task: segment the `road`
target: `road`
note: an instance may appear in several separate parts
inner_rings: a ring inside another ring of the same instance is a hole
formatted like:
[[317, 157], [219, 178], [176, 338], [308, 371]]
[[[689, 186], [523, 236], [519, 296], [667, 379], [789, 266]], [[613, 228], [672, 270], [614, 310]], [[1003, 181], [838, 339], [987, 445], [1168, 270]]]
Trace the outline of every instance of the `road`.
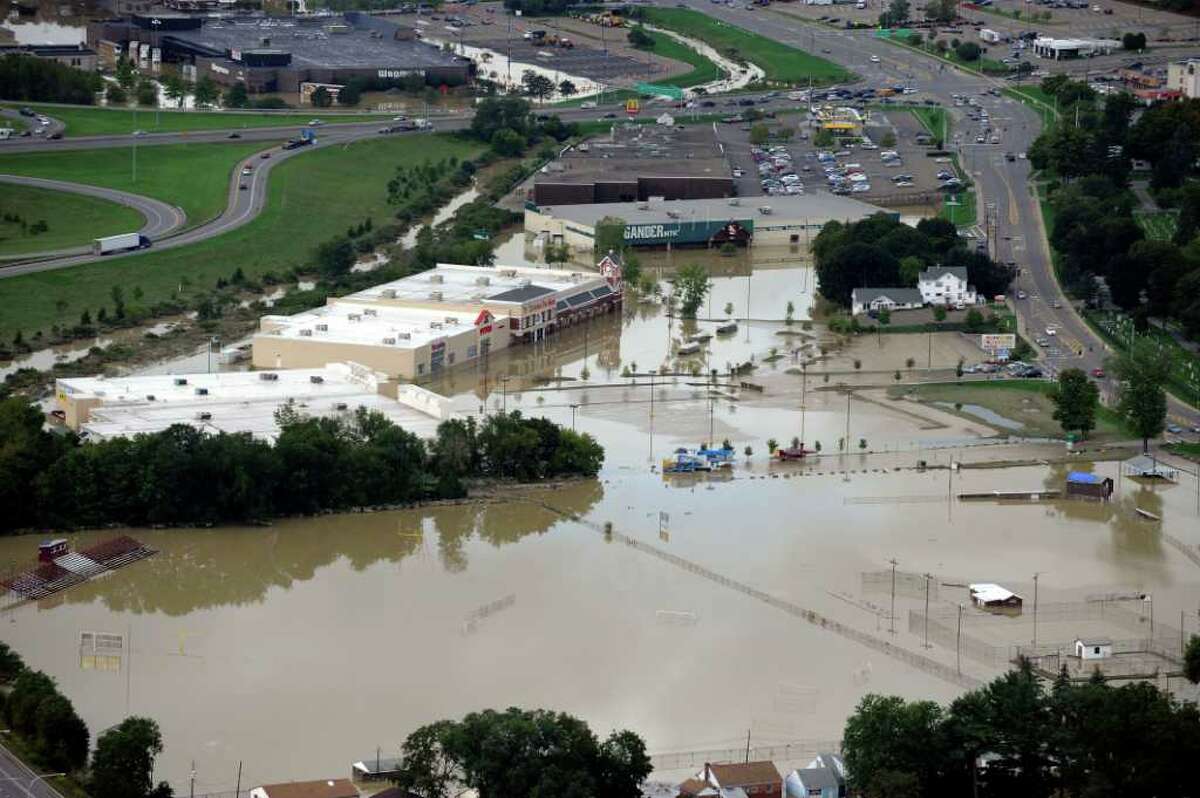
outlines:
[[[141, 195], [89, 185], [32, 177], [0, 174], [0, 182], [78, 194], [105, 200], [130, 207], [140, 213], [146, 221], [139, 233], [153, 239], [164, 237], [180, 227], [187, 221], [183, 210], [159, 200]], [[16, 259], [20, 261], [85, 253], [90, 250], [87, 246], [57, 251], [23, 255]]]
[[64, 798], [59, 792], [46, 783], [4, 747], [0, 744], [0, 798]]

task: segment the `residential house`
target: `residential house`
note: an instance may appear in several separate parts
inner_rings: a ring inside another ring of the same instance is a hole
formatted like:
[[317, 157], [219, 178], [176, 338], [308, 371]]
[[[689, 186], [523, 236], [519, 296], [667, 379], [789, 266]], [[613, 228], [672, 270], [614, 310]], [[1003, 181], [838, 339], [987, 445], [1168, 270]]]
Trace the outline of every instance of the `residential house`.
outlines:
[[737, 791], [744, 793], [744, 798], [784, 798], [784, 779], [771, 761], [756, 761], [741, 763], [708, 764], [693, 778], [680, 785], [680, 794], [700, 798], [718, 798], [735, 798]]
[[976, 583], [969, 585], [970, 596], [973, 604], [978, 607], [985, 609], [1020, 609], [1023, 604], [1023, 597], [993, 583]]
[[845, 798], [847, 792], [844, 763], [840, 757], [831, 753], [821, 753], [805, 768], [792, 771], [785, 781], [786, 798]]
[[359, 791], [349, 779], [332, 779], [274, 784], [257, 787], [250, 791], [250, 798], [359, 798]]
[[920, 308], [924, 303], [922, 292], [917, 289], [888, 287], [890, 288], [857, 288], [852, 290], [851, 299], [851, 307], [852, 315], [858, 315], [873, 311], [886, 310], [890, 311], [904, 309]]
[[932, 267], [919, 273], [918, 288], [925, 304], [963, 306], [977, 304], [979, 298], [973, 286], [969, 285], [966, 267]]

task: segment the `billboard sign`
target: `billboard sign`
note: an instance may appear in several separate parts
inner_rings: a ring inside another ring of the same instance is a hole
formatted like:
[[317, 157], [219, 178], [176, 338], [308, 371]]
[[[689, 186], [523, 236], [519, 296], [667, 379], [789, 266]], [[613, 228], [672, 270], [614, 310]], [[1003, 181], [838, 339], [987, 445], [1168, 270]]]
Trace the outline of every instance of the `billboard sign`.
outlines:
[[661, 223], [629, 224], [624, 226], [623, 239], [630, 245], [695, 244], [706, 244], [729, 234], [730, 229], [737, 231], [734, 240], [746, 241], [752, 237], [753, 229], [753, 219], [689, 222], [670, 221]]
[[626, 100], [625, 109], [628, 116], [633, 117], [638, 115], [640, 108], [640, 104], [638, 98], [630, 98]]
[[982, 334], [980, 337], [980, 348], [985, 351], [990, 352], [997, 352], [1001, 350], [1011, 350], [1015, 348], [1016, 344], [1016, 335], [1011, 334]]

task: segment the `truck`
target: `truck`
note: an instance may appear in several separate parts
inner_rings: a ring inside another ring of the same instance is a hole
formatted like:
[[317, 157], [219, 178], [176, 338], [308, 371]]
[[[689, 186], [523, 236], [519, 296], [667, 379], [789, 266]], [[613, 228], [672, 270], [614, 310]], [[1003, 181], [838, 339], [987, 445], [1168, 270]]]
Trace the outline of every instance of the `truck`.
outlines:
[[118, 252], [129, 251], [150, 248], [152, 241], [147, 237], [137, 232], [98, 238], [92, 242], [92, 253], [96, 255], [106, 255]]
[[1001, 33], [991, 29], [984, 28], [979, 30], [979, 38], [984, 42], [991, 44], [999, 43], [1002, 39]]

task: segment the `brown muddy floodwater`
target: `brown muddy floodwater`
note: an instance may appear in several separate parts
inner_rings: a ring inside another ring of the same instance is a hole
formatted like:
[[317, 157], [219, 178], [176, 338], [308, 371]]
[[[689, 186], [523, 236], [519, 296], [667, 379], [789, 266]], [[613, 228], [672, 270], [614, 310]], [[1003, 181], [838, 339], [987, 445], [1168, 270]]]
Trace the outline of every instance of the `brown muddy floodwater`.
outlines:
[[[864, 572], [882, 572], [894, 556], [903, 572], [936, 574], [933, 610], [952, 613], [967, 595], [949, 584], [992, 580], [1029, 596], [1032, 574], [1041, 572], [1040, 601], [1055, 602], [1129, 591], [1151, 592], [1160, 624], [1195, 611], [1200, 568], [1175, 548], [1200, 543], [1193, 484], [1152, 487], [1121, 480], [1119, 499], [1108, 505], [947, 503], [947, 492], [1059, 486], [1066, 469], [1055, 466], [960, 472], [894, 470], [912, 456], [826, 457], [801, 468], [740, 464], [728, 480], [668, 480], [640, 469], [611, 466], [601, 480], [528, 493], [505, 503], [289, 520], [271, 527], [131, 532], [161, 553], [48, 601], [9, 608], [2, 617], [3, 639], [59, 683], [96, 733], [133, 712], [157, 718], [167, 741], [157, 774], [183, 790], [194, 759], [197, 793], [232, 790], [239, 760], [245, 762], [244, 784], [338, 776], [378, 747], [389, 753], [419, 724], [485, 707], [549, 707], [579, 714], [600, 732], [627, 726], [643, 734], [653, 752], [735, 748], [750, 729], [753, 744], [837, 740], [845, 717], [868, 690], [947, 701], [965, 684], [884, 653], [869, 641], [886, 641], [953, 670], [955, 650], [936, 645], [927, 651], [904, 619], [922, 604], [919, 590], [897, 598], [897, 634], [889, 634], [889, 596], [864, 585]], [[34, 538], [0, 540], [0, 558], [10, 565], [30, 558]], [[796, 616], [809, 609], [868, 636], [865, 643]], [[123, 636], [121, 651], [81, 649], [84, 631]], [[1070, 641], [1078, 625], [1043, 622], [1040, 641]], [[999, 670], [964, 659], [967, 677], [987, 679]], [[1162, 523], [1138, 520], [1134, 505], [1161, 515]], [[1025, 634], [1019, 618], [1007, 627], [1015, 643]], [[75, 546], [113, 534], [72, 535]], [[1116, 477], [1114, 464], [1097, 464], [1096, 471]], [[613, 522], [615, 539], [605, 541], [603, 523]]]
[[[714, 321], [679, 322], [653, 301], [561, 332], [544, 343], [513, 348], [431, 384], [466, 414], [516, 408], [594, 434], [608, 452], [600, 480], [524, 492], [505, 502], [287, 520], [269, 527], [129, 532], [161, 553], [43, 602], [9, 606], [0, 617], [0, 638], [57, 680], [96, 734], [132, 713], [157, 718], [166, 740], [157, 775], [184, 792], [194, 762], [197, 794], [233, 790], [239, 761], [245, 785], [345, 775], [354, 760], [392, 753], [417, 725], [487, 707], [546, 707], [578, 714], [602, 735], [617, 727], [637, 730], [655, 753], [694, 752], [655, 760], [664, 777], [737, 752], [749, 731], [753, 747], [799, 741], [795, 755], [833, 745], [856, 702], [871, 691], [944, 701], [1001, 672], [1011, 647], [1032, 642], [1031, 616], [995, 618], [967, 609], [963, 629], [986, 644], [959, 663], [944, 631], [975, 581], [996, 582], [1029, 598], [1040, 572], [1038, 643], [1069, 647], [1076, 634], [1135, 638], [1153, 623], [1157, 640], [1195, 626], [1200, 584], [1200, 495], [1190, 472], [1179, 485], [1146, 485], [1120, 478], [1115, 463], [1071, 462], [1118, 480], [1118, 494], [1109, 504], [949, 502], [958, 492], [1061, 489], [1065, 465], [951, 471], [949, 463], [1062, 457], [1061, 444], [1002, 440], [983, 423], [885, 396], [898, 368], [907, 382], [950, 373], [958, 359], [980, 358], [971, 340], [955, 334], [864, 337], [843, 348], [816, 325], [805, 331], [814, 286], [811, 271], [792, 252], [769, 264], [759, 260], [711, 258], [715, 294], [704, 318], [724, 318], [727, 302], [742, 322], [732, 335], [716, 335]], [[728, 438], [739, 453], [731, 474], [665, 478], [655, 471], [675, 447]], [[749, 360], [761, 392], [707, 386], [690, 374]], [[767, 439], [788, 443], [795, 435], [824, 453], [800, 466], [767, 462]], [[33, 558], [36, 538], [0, 539], [0, 565], [9, 571]], [[908, 614], [924, 608], [924, 573], [931, 573], [931, 648]], [[1118, 604], [1123, 626], [1078, 610], [1099, 595]], [[697, 331], [715, 332], [697, 355], [678, 357], [678, 345]], [[900, 568], [893, 635], [889, 564]], [[110, 649], [83, 645], [84, 632], [112, 635]], [[76, 547], [120, 533], [115, 530], [70, 536]], [[644, 265], [664, 280], [674, 265], [663, 256]], [[621, 376], [666, 366], [684, 376]], [[782, 322], [788, 300], [795, 306], [795, 324]], [[838, 454], [838, 438], [849, 438], [852, 454]], [[919, 459], [939, 468], [912, 471]]]

